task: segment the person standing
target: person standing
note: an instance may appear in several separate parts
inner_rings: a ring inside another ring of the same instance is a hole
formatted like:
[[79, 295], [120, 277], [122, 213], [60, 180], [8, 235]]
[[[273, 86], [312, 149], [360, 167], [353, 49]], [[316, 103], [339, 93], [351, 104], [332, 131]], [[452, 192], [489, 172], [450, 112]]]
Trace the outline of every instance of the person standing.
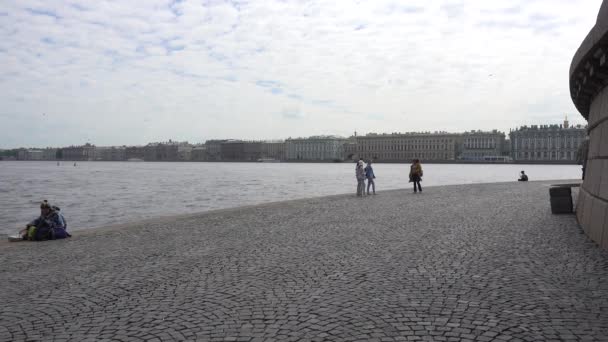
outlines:
[[420, 185], [421, 178], [423, 174], [422, 168], [419, 159], [414, 159], [410, 167], [410, 172], [409, 177], [411, 182], [413, 182], [414, 186], [414, 193], [420, 192], [421, 193], [422, 192], [421, 183]]
[[365, 189], [365, 175], [364, 164], [362, 160], [359, 160], [356, 167], [357, 190], [357, 196], [360, 197], [364, 195]]
[[375, 195], [375, 183], [374, 179], [376, 178], [372, 167], [372, 162], [373, 161], [369, 160], [366, 167], [365, 168], [365, 174], [367, 181], [367, 195], [370, 195], [370, 187], [371, 185], [373, 191], [373, 195]]
[[582, 166], [582, 180], [586, 179], [585, 178], [586, 165], [587, 163], [589, 147], [589, 137], [587, 136], [583, 142], [580, 145], [577, 151], [577, 163]]

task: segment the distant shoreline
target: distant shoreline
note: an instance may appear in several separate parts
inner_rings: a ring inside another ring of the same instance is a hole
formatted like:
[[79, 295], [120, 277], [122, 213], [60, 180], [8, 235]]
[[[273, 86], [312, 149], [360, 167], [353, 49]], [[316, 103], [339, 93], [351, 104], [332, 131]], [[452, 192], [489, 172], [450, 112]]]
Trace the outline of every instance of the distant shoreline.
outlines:
[[[493, 164], [491, 165], [502, 164], [539, 165], [581, 165], [571, 161], [535, 161], [531, 160], [525, 161], [497, 162], [487, 161], [474, 161], [452, 160], [436, 160], [428, 161], [420, 160], [424, 164]], [[0, 159], [0, 162], [4, 161], [19, 162], [64, 162], [68, 163], [89, 162], [116, 162], [135, 163], [135, 161], [119, 160], [18, 160]], [[237, 163], [268, 164], [267, 162], [249, 161], [245, 160], [225, 161], [167, 161], [159, 160], [157, 161], [136, 161], [139, 162], [152, 163], [156, 162], [161, 163]], [[273, 162], [276, 163], [284, 163], [323, 164], [330, 164], [353, 163], [357, 161], [353, 160], [338, 161], [328, 160], [289, 160], [287, 161]], [[386, 164], [409, 164], [411, 160], [389, 161], [377, 160], [373, 163]]]

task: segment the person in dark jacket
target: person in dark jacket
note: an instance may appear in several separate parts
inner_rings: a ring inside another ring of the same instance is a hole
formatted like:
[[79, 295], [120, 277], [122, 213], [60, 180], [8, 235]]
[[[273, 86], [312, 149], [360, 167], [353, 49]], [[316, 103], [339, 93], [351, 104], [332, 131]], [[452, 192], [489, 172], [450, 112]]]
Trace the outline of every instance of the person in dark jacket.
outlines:
[[40, 216], [27, 224], [25, 229], [20, 232], [24, 240], [36, 241], [40, 241], [52, 239], [62, 239], [70, 236], [67, 232], [67, 227], [66, 220], [60, 212], [59, 207], [51, 206], [47, 200], [44, 200], [40, 205]]
[[582, 166], [582, 178], [584, 181], [585, 177], [586, 165], [587, 164], [589, 148], [589, 137], [587, 136], [583, 142], [582, 142], [577, 151], [577, 163]]
[[518, 180], [519, 181], [528, 181], [528, 177], [522, 169], [520, 177]]
[[420, 183], [421, 182], [423, 173], [422, 168], [419, 159], [414, 159], [411, 165], [410, 166], [410, 171], [409, 176], [410, 182], [413, 182], [414, 186], [414, 193], [418, 192], [422, 193], [422, 189]]
[[372, 162], [373, 161], [369, 160], [366, 167], [365, 168], [365, 174], [367, 181], [367, 195], [370, 195], [370, 187], [371, 185], [373, 191], [373, 195], [375, 195], [375, 183], [374, 179], [376, 178], [372, 167]]

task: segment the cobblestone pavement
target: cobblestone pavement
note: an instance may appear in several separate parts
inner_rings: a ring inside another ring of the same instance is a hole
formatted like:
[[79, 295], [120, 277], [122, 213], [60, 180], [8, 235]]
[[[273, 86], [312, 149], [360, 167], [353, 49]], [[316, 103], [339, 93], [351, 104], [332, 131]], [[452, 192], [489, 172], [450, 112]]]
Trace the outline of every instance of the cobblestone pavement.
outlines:
[[573, 215], [550, 215], [548, 189], [549, 182], [510, 183], [427, 188], [418, 196], [405, 190], [384, 192], [364, 198], [347, 195], [287, 202], [142, 222], [125, 227], [77, 233], [70, 241], [0, 244], [0, 340], [91, 341], [417, 341], [608, 341], [608, 253], [602, 252], [580, 230]]

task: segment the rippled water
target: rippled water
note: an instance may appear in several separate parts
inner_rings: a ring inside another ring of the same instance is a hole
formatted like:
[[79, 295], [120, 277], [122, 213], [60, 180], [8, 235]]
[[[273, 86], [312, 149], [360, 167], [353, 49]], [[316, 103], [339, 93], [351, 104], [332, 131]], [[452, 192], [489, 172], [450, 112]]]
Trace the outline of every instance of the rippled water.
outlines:
[[[219, 163], [79, 162], [75, 168], [72, 163], [36, 162], [2, 161], [0, 165], [0, 234], [13, 233], [39, 213], [38, 204], [44, 198], [61, 207], [69, 223], [70, 230], [84, 229], [174, 214], [189, 213], [275, 201], [356, 192], [354, 164], [348, 163], [325, 164], [285, 163]], [[504, 165], [425, 164], [422, 186], [511, 181], [517, 179], [520, 170], [525, 169], [531, 180], [580, 178], [580, 165]], [[408, 180], [409, 164], [375, 164], [376, 188], [379, 193], [386, 189], [409, 188]]]

